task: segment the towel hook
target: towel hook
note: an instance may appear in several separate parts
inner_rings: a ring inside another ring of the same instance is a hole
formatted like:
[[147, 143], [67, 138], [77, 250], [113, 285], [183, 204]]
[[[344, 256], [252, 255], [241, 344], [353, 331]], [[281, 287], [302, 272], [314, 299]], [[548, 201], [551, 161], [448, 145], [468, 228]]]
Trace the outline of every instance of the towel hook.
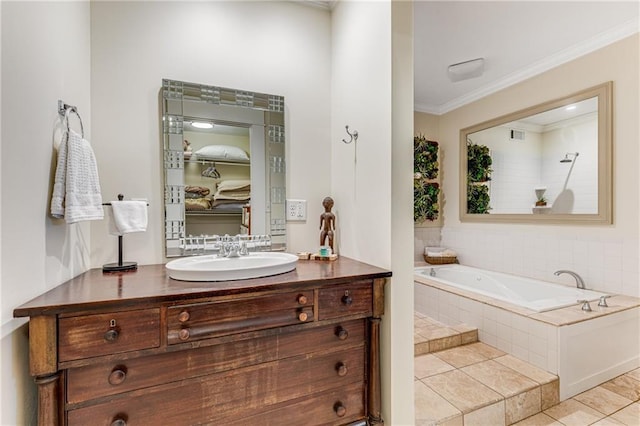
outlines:
[[345, 126], [347, 134], [350, 136], [350, 140], [348, 141], [344, 139], [341, 140], [346, 144], [350, 144], [352, 141], [356, 141], [357, 143], [358, 136], [358, 132], [359, 131], [355, 130], [352, 132], [349, 131], [349, 125], [347, 125]]

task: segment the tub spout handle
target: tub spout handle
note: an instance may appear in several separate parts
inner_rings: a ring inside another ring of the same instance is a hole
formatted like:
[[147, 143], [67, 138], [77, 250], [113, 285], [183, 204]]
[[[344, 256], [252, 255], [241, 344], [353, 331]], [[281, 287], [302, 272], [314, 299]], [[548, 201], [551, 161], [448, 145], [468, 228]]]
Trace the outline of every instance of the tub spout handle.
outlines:
[[581, 309], [584, 311], [591, 312], [592, 310], [588, 300], [578, 300], [577, 302], [581, 304], [583, 304], [582, 305]]
[[611, 297], [611, 295], [604, 295], [600, 297], [598, 305], [600, 307], [608, 307], [606, 300], [607, 299]]

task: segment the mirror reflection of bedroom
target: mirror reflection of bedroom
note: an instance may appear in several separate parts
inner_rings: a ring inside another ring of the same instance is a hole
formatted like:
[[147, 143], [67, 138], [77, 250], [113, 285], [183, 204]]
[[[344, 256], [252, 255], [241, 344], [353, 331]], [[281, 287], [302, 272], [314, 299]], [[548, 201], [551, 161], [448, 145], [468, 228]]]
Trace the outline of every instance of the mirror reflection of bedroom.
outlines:
[[183, 135], [184, 139], [183, 144], [185, 151], [185, 215], [186, 235], [232, 235], [249, 233], [249, 223], [247, 219], [251, 195], [250, 179], [251, 177], [249, 128], [223, 125], [185, 117]]

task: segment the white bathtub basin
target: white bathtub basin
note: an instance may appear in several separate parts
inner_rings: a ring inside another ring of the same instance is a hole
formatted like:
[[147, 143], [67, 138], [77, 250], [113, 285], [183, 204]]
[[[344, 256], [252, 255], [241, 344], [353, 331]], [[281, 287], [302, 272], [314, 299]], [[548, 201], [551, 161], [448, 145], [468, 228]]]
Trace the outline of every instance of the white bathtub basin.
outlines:
[[217, 281], [238, 280], [263, 277], [289, 272], [296, 268], [298, 257], [289, 253], [275, 252], [258, 252], [243, 256], [230, 258], [220, 257], [214, 255], [198, 256], [182, 258], [171, 261], [165, 265], [170, 277], [177, 280], [190, 281]]

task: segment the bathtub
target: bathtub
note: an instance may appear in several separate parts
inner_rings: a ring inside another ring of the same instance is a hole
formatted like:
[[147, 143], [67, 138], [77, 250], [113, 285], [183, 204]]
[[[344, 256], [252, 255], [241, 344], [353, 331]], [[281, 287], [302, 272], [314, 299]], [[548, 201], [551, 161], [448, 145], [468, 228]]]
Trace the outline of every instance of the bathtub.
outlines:
[[450, 326], [463, 323], [478, 329], [479, 340], [538, 367], [557, 375], [560, 379], [560, 400], [564, 400], [640, 366], [640, 299], [615, 295], [608, 299], [609, 308], [602, 308], [591, 302], [592, 312], [583, 312], [577, 300], [598, 300], [602, 293], [459, 265], [440, 265], [414, 268], [414, 310]]
[[595, 301], [605, 294], [599, 292], [572, 287], [506, 274], [455, 264], [415, 268], [415, 274], [423, 276], [430, 280], [442, 283], [463, 290], [469, 291], [500, 300], [537, 312], [542, 312], [577, 304], [579, 300]]

